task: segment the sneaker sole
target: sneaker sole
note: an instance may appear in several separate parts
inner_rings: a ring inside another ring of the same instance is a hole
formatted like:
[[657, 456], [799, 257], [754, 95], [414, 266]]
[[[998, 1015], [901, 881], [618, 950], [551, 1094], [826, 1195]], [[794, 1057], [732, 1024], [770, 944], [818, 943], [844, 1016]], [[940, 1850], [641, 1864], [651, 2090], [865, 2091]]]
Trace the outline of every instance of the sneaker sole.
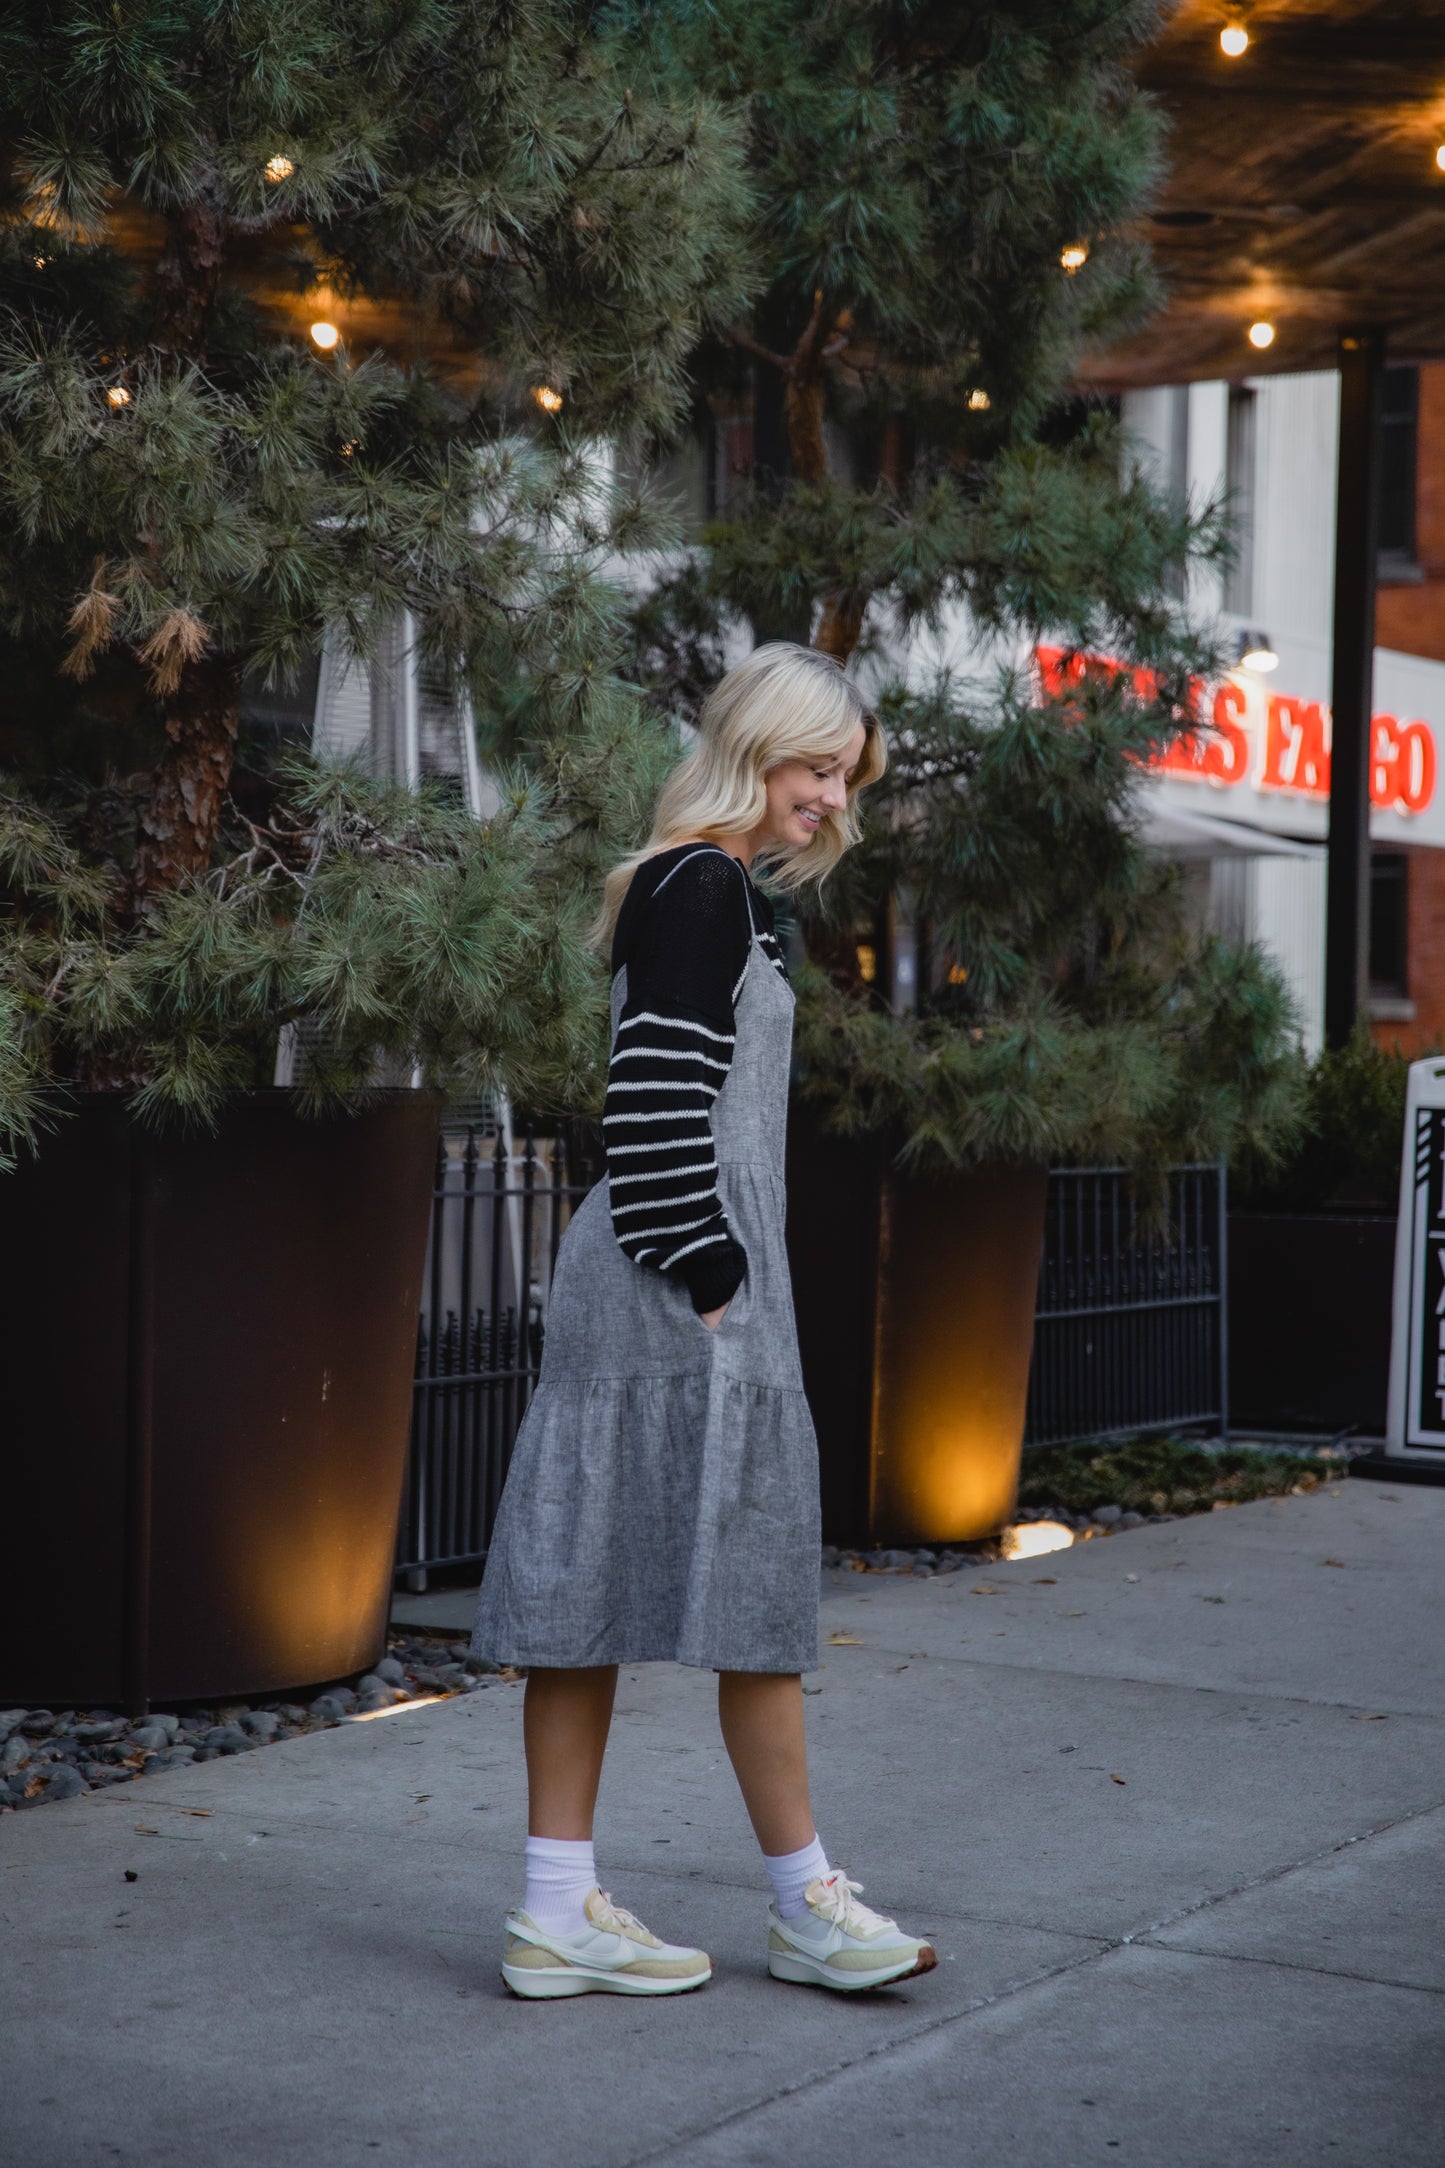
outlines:
[[769, 1972], [775, 1978], [792, 1983], [818, 1985], [838, 1992], [856, 1992], [885, 1986], [930, 1972], [937, 1964], [936, 1951], [925, 1943], [913, 1959], [905, 1959], [872, 1973], [842, 1972], [828, 1968], [826, 1962], [797, 1955], [772, 1952], [769, 1957]]
[[548, 1969], [514, 1967], [503, 1963], [500, 1976], [512, 1994], [521, 1999], [563, 1999], [594, 1992], [634, 1995], [668, 1995], [690, 1991], [709, 1983], [713, 1976], [711, 1966], [705, 1972], [681, 1978], [663, 1978], [596, 1971], [575, 1967]]

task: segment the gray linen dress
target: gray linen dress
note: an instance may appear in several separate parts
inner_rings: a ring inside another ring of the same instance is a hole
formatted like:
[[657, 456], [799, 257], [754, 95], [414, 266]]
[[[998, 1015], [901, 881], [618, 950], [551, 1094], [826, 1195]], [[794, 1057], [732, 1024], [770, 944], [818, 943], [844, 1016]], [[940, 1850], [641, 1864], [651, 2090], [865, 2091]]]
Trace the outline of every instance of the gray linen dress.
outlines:
[[[664, 1659], [715, 1670], [792, 1673], [816, 1667], [821, 1532], [816, 1441], [802, 1383], [784, 1238], [784, 1155], [794, 995], [759, 943], [754, 925], [745, 980], [735, 1003], [736, 1044], [730, 1071], [711, 1109], [720, 1194], [732, 1229], [747, 1251], [747, 1273], [715, 1333], [695, 1313], [685, 1284], [630, 1262], [615, 1240], [605, 1179], [582, 1203], [559, 1248], [538, 1387], [517, 1439], [486, 1568], [471, 1646], [493, 1662], [563, 1668]], [[625, 965], [611, 988], [614, 1040], [626, 998]]]

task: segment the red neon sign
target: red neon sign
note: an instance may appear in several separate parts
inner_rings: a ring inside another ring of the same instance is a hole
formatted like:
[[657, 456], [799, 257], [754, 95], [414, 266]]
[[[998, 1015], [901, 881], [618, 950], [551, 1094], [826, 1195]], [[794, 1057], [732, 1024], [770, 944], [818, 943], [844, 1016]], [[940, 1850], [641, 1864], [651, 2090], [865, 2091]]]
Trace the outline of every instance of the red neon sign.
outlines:
[[[1182, 731], [1153, 755], [1147, 765], [1168, 776], [1231, 788], [1249, 780], [1259, 792], [1327, 801], [1331, 787], [1331, 719], [1328, 705], [1273, 692], [1266, 697], [1262, 732], [1251, 716], [1247, 692], [1241, 684], [1227, 679], [1211, 693], [1197, 680], [1190, 689], [1195, 715], [1208, 714], [1210, 728]], [[1372, 717], [1369, 782], [1371, 805], [1407, 817], [1420, 814], [1432, 802], [1437, 778], [1437, 751], [1432, 727], [1420, 718], [1404, 722], [1382, 711]], [[1092, 670], [1126, 677], [1141, 700], [1153, 698], [1158, 686], [1154, 673], [1101, 656], [1041, 645], [1035, 652], [1044, 694], [1057, 699]]]

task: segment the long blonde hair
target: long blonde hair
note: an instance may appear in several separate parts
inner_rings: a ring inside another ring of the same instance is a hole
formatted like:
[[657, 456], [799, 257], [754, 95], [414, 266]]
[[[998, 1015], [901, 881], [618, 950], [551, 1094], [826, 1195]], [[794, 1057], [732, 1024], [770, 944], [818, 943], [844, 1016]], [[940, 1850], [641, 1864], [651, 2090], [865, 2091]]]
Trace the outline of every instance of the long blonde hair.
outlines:
[[770, 880], [789, 891], [823, 880], [860, 835], [855, 807], [858, 792], [880, 779], [886, 765], [886, 750], [878, 720], [836, 659], [816, 649], [785, 642], [763, 644], [723, 676], [706, 699], [699, 716], [697, 742], [673, 770], [660, 793], [648, 842], [609, 873], [594, 937], [600, 946], [609, 941], [633, 874], [649, 857], [688, 840], [719, 841], [755, 830], [766, 811], [766, 776], [785, 762], [838, 758], [861, 723], [865, 732], [864, 749], [848, 786], [845, 807], [825, 814], [809, 844], [795, 850], [766, 853]]

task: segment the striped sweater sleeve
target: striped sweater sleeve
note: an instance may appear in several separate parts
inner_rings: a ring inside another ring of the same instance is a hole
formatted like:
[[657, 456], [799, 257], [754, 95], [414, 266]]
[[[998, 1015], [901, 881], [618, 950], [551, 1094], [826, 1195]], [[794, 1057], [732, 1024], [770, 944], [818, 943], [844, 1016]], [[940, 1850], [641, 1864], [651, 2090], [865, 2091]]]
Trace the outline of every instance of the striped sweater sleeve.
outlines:
[[652, 893], [633, 914], [626, 954], [627, 994], [611, 1059], [603, 1124], [613, 1228], [624, 1253], [640, 1267], [669, 1273], [685, 1283], [698, 1313], [721, 1307], [732, 1298], [746, 1271], [746, 1255], [731, 1231], [720, 1194], [710, 1112], [728, 1076], [735, 1044], [734, 1003], [749, 961], [751, 923], [740, 869], [718, 850], [703, 848], [664, 868]]

